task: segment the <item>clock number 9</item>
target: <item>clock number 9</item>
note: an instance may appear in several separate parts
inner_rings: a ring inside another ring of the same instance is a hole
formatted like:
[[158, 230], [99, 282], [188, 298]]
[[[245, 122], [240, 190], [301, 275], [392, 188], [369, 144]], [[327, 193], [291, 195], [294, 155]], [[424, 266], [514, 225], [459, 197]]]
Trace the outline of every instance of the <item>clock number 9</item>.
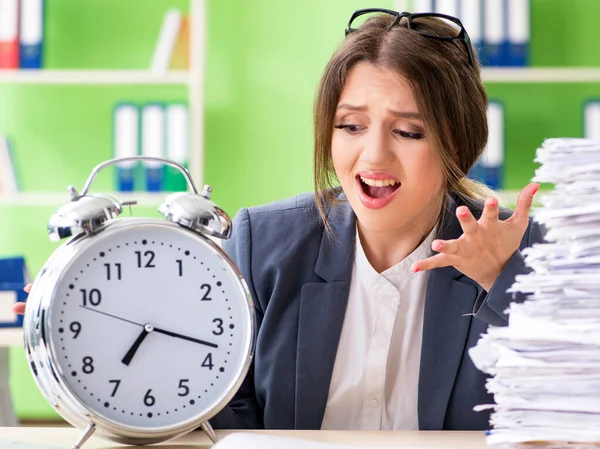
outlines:
[[74, 339], [76, 339], [78, 336], [81, 330], [81, 325], [79, 322], [75, 321], [71, 323], [70, 324], [69, 329], [74, 333], [73, 338]]
[[151, 389], [149, 389], [144, 397], [144, 404], [149, 407], [153, 406], [155, 403], [155, 397], [151, 395]]
[[101, 302], [101, 294], [99, 290], [97, 289], [91, 289], [89, 293], [89, 296], [86, 289], [79, 289], [82, 294], [83, 307], [87, 306], [88, 300], [89, 300], [90, 305], [94, 306], [98, 306]]

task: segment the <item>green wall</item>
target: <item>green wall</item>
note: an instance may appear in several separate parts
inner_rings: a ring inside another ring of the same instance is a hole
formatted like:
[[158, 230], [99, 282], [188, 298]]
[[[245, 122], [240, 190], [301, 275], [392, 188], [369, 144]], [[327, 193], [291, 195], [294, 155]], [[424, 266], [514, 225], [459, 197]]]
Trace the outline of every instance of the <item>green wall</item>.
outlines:
[[[208, 34], [209, 44], [206, 66], [205, 121], [205, 180], [214, 187], [213, 199], [233, 216], [240, 207], [263, 203], [312, 189], [312, 105], [316, 84], [327, 59], [342, 38], [346, 21], [354, 9], [371, 6], [392, 7], [393, 1], [307, 0], [296, 2], [269, 0], [209, 0]], [[117, 101], [185, 101], [187, 94], [184, 87], [145, 86], [127, 87], [0, 85], [0, 132], [12, 136], [24, 191], [64, 191], [69, 183], [81, 187], [93, 165], [111, 157], [111, 110]], [[187, 0], [47, 0], [47, 34], [45, 55], [47, 68], [106, 68], [147, 69], [164, 12], [169, 6], [187, 10]], [[600, 84], [489, 84], [490, 97], [499, 99], [506, 105], [506, 184], [509, 189], [521, 188], [533, 175], [535, 150], [545, 137], [582, 135], [581, 106], [588, 97], [600, 97]], [[600, 40], [600, 30], [593, 22], [600, 14], [600, 3], [596, 0], [532, 0], [533, 66], [600, 66], [600, 54], [594, 44]], [[43, 206], [0, 206], [0, 255], [25, 254], [31, 274], [35, 275], [56, 245], [46, 241], [45, 225], [56, 204]], [[28, 419], [56, 417], [35, 387], [21, 348], [11, 349], [11, 387], [18, 416]], [[112, 177], [101, 174], [94, 186], [95, 191], [112, 191]], [[154, 213], [150, 207], [133, 209], [137, 215]]]

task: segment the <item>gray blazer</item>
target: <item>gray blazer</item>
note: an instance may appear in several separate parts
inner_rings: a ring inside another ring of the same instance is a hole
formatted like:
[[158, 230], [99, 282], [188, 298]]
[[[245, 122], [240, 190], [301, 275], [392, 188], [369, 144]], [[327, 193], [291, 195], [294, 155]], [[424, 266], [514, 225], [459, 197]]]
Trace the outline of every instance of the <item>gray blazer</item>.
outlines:
[[[327, 211], [333, 230], [333, 235], [324, 233], [312, 194], [303, 194], [287, 200], [242, 210], [235, 216], [232, 238], [223, 246], [242, 271], [254, 300], [259, 328], [253, 365], [242, 386], [230, 404], [210, 421], [216, 428], [320, 429], [326, 405], [329, 387], [349, 293], [356, 235], [355, 216], [347, 201]], [[512, 284], [516, 274], [527, 272], [521, 252], [517, 250], [509, 260], [490, 292], [486, 292], [475, 282], [451, 266], [432, 270], [427, 285], [418, 392], [418, 420], [420, 430], [482, 430], [488, 428], [489, 412], [474, 412], [473, 407], [493, 400], [485, 388], [486, 375], [476, 369], [467, 353], [490, 324], [507, 325], [506, 307], [514, 298], [505, 292]], [[466, 203], [458, 197], [448, 195], [445, 220], [441, 229], [441, 239], [456, 239], [463, 233], [454, 211], [458, 205], [466, 204], [478, 219], [482, 209], [482, 202]], [[531, 220], [521, 243], [521, 249], [543, 239], [543, 231]], [[512, 212], [504, 209], [500, 219], [506, 219]], [[517, 295], [516, 302], [525, 299]]]

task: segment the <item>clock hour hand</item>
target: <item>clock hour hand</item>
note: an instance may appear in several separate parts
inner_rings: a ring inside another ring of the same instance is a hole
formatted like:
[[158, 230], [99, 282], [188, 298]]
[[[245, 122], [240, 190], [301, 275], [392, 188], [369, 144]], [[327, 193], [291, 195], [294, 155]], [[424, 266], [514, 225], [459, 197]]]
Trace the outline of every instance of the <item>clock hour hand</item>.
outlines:
[[151, 325], [147, 324], [134, 342], [122, 360], [122, 363], [129, 366], [133, 357], [148, 334], [153, 331], [153, 327]]
[[208, 342], [198, 339], [180, 334], [155, 327], [154, 332], [160, 333], [177, 338], [183, 339], [189, 341], [200, 344], [208, 346], [214, 348], [218, 348], [218, 345], [213, 343]]

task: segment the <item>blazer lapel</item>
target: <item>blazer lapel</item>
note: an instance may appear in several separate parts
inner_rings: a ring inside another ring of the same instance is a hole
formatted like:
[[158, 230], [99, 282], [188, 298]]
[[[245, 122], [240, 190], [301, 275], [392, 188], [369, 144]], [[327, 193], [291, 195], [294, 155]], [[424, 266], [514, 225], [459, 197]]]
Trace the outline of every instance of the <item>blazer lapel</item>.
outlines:
[[323, 233], [319, 253], [314, 272], [322, 278], [324, 282], [307, 283], [302, 287], [299, 319], [296, 370], [295, 429], [320, 429], [326, 406], [330, 382], [347, 305], [354, 254], [355, 240], [355, 217], [348, 203], [343, 203], [331, 208], [328, 218], [332, 226], [332, 234]]
[[[461, 273], [452, 266], [432, 270], [428, 280], [424, 316], [423, 334], [418, 393], [418, 414], [420, 430], [442, 430], [447, 407], [459, 366], [463, 356], [471, 322], [471, 316], [478, 291], [474, 285], [460, 281]], [[441, 238], [445, 240], [457, 238], [463, 233], [455, 213], [457, 203], [448, 195], [446, 207], [446, 216], [443, 224]]]

